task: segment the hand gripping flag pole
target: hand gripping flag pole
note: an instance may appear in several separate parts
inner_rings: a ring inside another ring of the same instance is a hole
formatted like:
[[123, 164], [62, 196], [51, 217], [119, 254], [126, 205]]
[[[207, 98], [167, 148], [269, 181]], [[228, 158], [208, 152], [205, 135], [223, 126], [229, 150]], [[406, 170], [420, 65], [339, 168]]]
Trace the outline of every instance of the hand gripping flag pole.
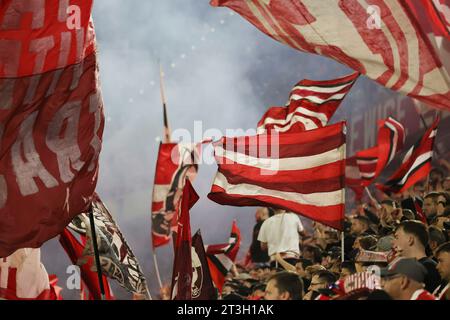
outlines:
[[91, 236], [93, 247], [94, 253], [97, 272], [99, 283], [100, 290], [101, 294], [101, 300], [105, 300], [105, 291], [104, 289], [102, 273], [100, 259], [99, 255], [97, 239], [96, 235], [94, 217], [92, 204], [91, 204], [89, 212], [89, 216], [92, 238]]

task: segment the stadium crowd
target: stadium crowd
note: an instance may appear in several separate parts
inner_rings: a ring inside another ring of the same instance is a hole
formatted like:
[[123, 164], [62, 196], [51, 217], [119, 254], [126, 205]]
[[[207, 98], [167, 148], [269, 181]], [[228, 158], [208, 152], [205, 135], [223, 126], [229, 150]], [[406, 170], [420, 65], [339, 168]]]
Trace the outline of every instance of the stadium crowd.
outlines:
[[340, 238], [342, 233], [318, 223], [306, 228], [296, 214], [268, 208], [259, 208], [256, 212], [256, 224], [253, 231], [253, 239], [245, 261], [235, 265], [227, 276], [220, 299], [229, 300], [320, 300], [341, 299], [450, 300], [449, 282], [450, 278], [450, 178], [446, 173], [450, 169], [447, 161], [441, 161], [442, 166], [433, 168], [427, 180], [417, 184], [406, 193], [390, 198], [386, 197], [379, 202], [373, 200], [369, 203], [358, 203], [345, 218], [344, 239]]

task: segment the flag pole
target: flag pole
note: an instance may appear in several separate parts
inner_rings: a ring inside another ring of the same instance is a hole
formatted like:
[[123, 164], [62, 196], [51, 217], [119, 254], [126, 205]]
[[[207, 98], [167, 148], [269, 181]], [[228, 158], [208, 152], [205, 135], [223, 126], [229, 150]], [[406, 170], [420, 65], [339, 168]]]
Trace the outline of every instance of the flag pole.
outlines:
[[93, 209], [93, 205], [91, 204], [89, 215], [90, 224], [91, 230], [91, 236], [93, 247], [94, 253], [97, 272], [99, 283], [100, 290], [101, 294], [101, 300], [105, 300], [105, 291], [103, 283], [103, 279], [102, 275], [100, 259], [99, 255], [97, 239], [96, 235], [94, 218]]
[[365, 189], [370, 199], [375, 205], [378, 210], [381, 207], [377, 200], [374, 197], [371, 193], [367, 186], [366, 185]]
[[344, 231], [341, 231], [341, 262], [344, 262], [345, 259], [344, 258], [345, 253], [344, 246]]
[[156, 274], [157, 278], [160, 288], [161, 290], [163, 286], [160, 275], [159, 268], [156, 255], [155, 248], [153, 248], [153, 257], [155, 269]]
[[160, 89], [161, 99], [163, 106], [163, 111], [164, 131], [164, 143], [170, 143], [171, 139], [171, 136], [168, 122], [167, 107], [166, 98], [164, 88], [164, 84], [163, 79], [164, 75], [161, 64], [159, 64], [160, 72]]

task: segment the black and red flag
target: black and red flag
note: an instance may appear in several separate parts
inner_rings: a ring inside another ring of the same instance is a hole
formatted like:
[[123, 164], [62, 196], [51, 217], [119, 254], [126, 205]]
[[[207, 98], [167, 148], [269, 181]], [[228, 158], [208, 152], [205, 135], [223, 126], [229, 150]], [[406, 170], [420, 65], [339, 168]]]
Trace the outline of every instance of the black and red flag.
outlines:
[[198, 166], [198, 159], [201, 149], [201, 144], [169, 143], [160, 143], [156, 165], [152, 203], [152, 242], [153, 248], [155, 248], [169, 243], [172, 231], [176, 232], [177, 224], [177, 219], [182, 191], [187, 179], [193, 180], [197, 174]]
[[187, 179], [183, 189], [180, 209], [180, 213], [178, 221], [178, 230], [175, 248], [175, 256], [173, 270], [171, 292], [171, 296], [173, 300], [192, 300], [192, 290], [191, 292], [193, 271], [192, 266], [192, 243], [190, 223], [190, 216], [189, 211], [194, 205], [198, 201], [199, 197], [190, 183], [189, 179]]
[[[6, 257], [20, 248], [38, 248], [44, 242], [60, 234], [73, 217], [89, 208], [98, 177], [98, 158], [101, 147], [104, 122], [102, 98], [98, 78], [98, 69], [94, 30], [91, 16], [92, 0], [61, 1], [57, 0], [37, 1], [5, 0], [0, 2], [0, 187], [0, 257]], [[79, 9], [74, 11], [69, 7]]]
[[[87, 241], [85, 235], [80, 235], [81, 239], [81, 244], [68, 228], [65, 228], [63, 232], [60, 234], [59, 241], [74, 265], [78, 265], [79, 260], [83, 258], [83, 254], [85, 247]], [[93, 256], [87, 262], [80, 265], [80, 275], [83, 282], [83, 285], [87, 287], [88, 291], [89, 300], [101, 300], [102, 298], [100, 290], [99, 278], [97, 272], [92, 271], [95, 264]], [[102, 275], [103, 284], [105, 291], [105, 300], [113, 300], [114, 298], [111, 292], [108, 280], [106, 276]]]
[[211, 5], [227, 7], [237, 12], [264, 33], [276, 40], [298, 50], [328, 57], [344, 64], [386, 87], [417, 99], [438, 109], [450, 110], [450, 78], [440, 59], [407, 3], [402, 0], [379, 0], [375, 1], [357, 0], [338, 1], [334, 0], [309, 1], [303, 0], [290, 1], [282, 0], [212, 0]]
[[[434, 34], [439, 37], [445, 37], [450, 40], [450, 0], [405, 0], [425, 29], [426, 28], [431, 29]], [[426, 32], [430, 30], [425, 30]]]
[[289, 100], [284, 107], [273, 107], [269, 108], [258, 123], [257, 133], [263, 133], [267, 131], [274, 130], [281, 132], [289, 132], [291, 133], [310, 130], [326, 126], [331, 118], [358, 78], [359, 73], [354, 73], [347, 76], [335, 79], [318, 81], [305, 79], [298, 82], [290, 92]]
[[295, 133], [284, 133], [264, 134], [234, 138], [224, 137], [214, 144], [214, 149], [218, 170], [210, 192], [208, 196], [211, 200], [223, 205], [240, 206], [259, 206], [279, 208], [299, 214], [334, 228], [341, 230], [344, 216], [345, 196], [345, 179], [346, 129], [345, 122], [336, 124], [317, 129]]
[[431, 169], [431, 164], [433, 153], [433, 148], [439, 122], [439, 118], [438, 117], [428, 129], [420, 140], [408, 150], [399, 169], [384, 183], [376, 185], [378, 189], [388, 194], [395, 194], [404, 192], [407, 189], [423, 179], [428, 175]]
[[217, 294], [211, 276], [205, 251], [205, 249], [200, 230], [199, 229], [192, 238], [192, 270], [193, 274], [191, 288], [192, 286], [192, 292], [191, 294], [192, 300], [217, 300]]
[[205, 246], [208, 260], [208, 263], [212, 279], [217, 289], [221, 292], [226, 276], [232, 267], [235, 261], [240, 247], [241, 237], [240, 231], [237, 225], [236, 221], [233, 221], [231, 232], [228, 243], [220, 244], [209, 245]]
[[360, 151], [355, 154], [356, 160], [361, 177], [361, 184], [365, 187], [369, 186], [381, 173], [388, 164], [392, 161], [394, 157], [403, 147], [405, 140], [405, 130], [402, 124], [392, 117], [378, 121], [378, 136], [377, 145], [374, 147]]

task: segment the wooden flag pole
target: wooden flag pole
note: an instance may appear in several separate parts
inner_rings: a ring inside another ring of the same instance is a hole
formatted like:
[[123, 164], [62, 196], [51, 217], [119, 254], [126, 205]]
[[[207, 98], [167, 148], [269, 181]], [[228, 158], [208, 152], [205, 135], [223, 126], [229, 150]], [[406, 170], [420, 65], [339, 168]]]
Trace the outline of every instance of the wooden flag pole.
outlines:
[[344, 258], [345, 253], [344, 246], [344, 231], [342, 231], [341, 234], [341, 262], [344, 262], [345, 259]]
[[100, 290], [101, 294], [101, 300], [105, 300], [105, 289], [104, 289], [102, 273], [100, 259], [96, 234], [95, 227], [93, 208], [92, 204], [91, 203], [90, 213], [89, 211], [89, 216], [91, 231], [91, 236], [94, 252], [96, 266], [99, 283]]
[[155, 248], [153, 248], [153, 257], [155, 269], [156, 274], [159, 285], [162, 290], [162, 286], [163, 287], [160, 275], [159, 268], [156, 255]]
[[160, 89], [161, 99], [163, 106], [163, 111], [164, 131], [164, 143], [170, 143], [171, 139], [170, 128], [169, 129], [167, 110], [166, 95], [165, 97], [164, 84], [163, 79], [164, 75], [161, 64], [159, 65], [160, 69]]

